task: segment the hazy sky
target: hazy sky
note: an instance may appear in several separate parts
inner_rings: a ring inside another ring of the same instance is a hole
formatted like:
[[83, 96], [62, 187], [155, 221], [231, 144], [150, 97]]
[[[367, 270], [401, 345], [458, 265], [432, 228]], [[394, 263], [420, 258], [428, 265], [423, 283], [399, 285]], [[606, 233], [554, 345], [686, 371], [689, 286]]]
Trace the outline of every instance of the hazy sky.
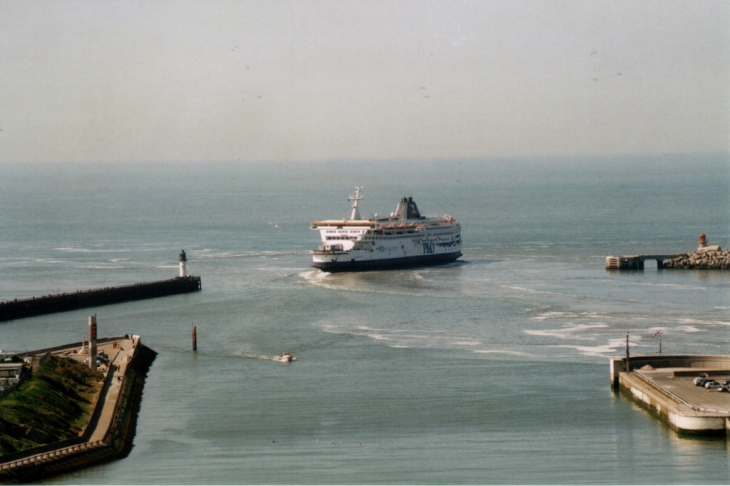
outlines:
[[730, 1], [594, 1], [274, 1], [62, 1], [0, 0], [0, 161], [92, 161], [428, 159], [591, 154], [725, 152], [730, 149]]

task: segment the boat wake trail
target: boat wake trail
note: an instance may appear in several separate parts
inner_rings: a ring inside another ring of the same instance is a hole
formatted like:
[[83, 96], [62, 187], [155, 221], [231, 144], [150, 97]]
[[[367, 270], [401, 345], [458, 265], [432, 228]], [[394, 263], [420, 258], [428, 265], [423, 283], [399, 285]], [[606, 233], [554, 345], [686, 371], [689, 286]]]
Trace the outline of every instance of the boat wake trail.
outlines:
[[243, 359], [251, 359], [269, 361], [283, 362], [287, 362], [296, 361], [298, 357], [294, 357], [290, 353], [287, 359], [286, 354], [282, 355], [268, 355], [246, 354], [237, 354], [236, 357]]

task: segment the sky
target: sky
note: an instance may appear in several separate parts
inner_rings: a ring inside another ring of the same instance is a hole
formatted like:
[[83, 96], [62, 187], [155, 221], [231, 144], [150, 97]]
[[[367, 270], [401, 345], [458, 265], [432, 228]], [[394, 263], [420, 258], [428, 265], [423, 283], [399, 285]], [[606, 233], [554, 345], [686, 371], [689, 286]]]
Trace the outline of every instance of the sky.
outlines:
[[252, 161], [437, 160], [630, 154], [725, 153], [730, 151], [730, 2], [724, 0], [500, 1], [207, 0], [83, 1], [0, 0], [0, 162]]

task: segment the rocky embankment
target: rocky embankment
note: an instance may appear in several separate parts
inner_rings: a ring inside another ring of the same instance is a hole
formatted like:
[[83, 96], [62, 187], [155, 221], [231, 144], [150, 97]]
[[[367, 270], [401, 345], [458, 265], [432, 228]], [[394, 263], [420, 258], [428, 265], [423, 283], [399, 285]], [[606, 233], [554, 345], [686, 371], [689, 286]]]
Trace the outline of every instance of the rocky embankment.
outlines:
[[666, 262], [664, 268], [669, 269], [686, 269], [709, 270], [726, 270], [730, 269], [730, 249], [723, 251], [699, 251], [691, 253], [682, 254], [670, 261]]

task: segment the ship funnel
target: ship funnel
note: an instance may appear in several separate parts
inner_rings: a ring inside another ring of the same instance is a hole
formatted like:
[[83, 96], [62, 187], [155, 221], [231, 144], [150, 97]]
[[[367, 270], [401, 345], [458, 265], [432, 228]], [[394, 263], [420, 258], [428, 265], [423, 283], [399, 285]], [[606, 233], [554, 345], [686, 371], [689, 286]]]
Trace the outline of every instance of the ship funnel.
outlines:
[[412, 197], [403, 197], [400, 202], [399, 202], [395, 211], [393, 214], [393, 218], [397, 220], [418, 219], [421, 217], [420, 213], [415, 202], [414, 202]]

